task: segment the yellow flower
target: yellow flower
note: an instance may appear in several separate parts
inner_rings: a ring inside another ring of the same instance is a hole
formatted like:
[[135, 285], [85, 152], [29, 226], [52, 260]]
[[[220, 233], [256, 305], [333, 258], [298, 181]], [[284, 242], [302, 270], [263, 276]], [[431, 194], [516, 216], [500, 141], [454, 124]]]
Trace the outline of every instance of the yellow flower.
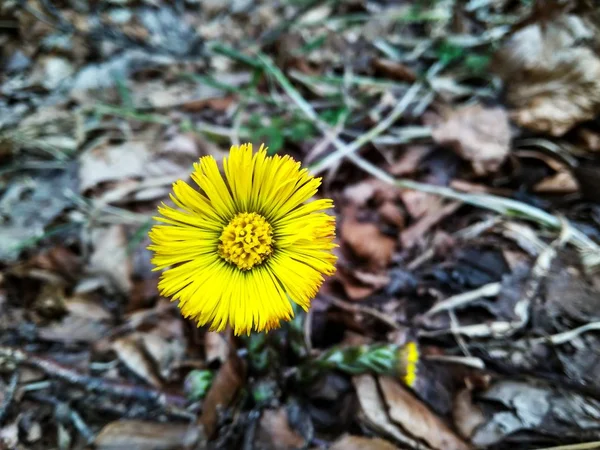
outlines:
[[231, 147], [229, 157], [223, 160], [224, 178], [214, 158], [207, 156], [194, 165], [193, 180], [201, 189], [197, 191], [181, 180], [174, 183], [171, 199], [179, 209], [162, 204], [155, 220], [167, 225], [155, 225], [149, 233], [153, 245], [148, 248], [155, 253], [152, 261], [157, 270], [168, 268], [162, 275], [158, 285], [161, 294], [178, 301], [183, 315], [197, 320], [199, 326], [210, 324], [210, 330], [221, 331], [229, 324], [236, 335], [277, 328], [282, 320], [289, 321], [294, 315], [290, 299], [306, 311], [324, 280], [323, 275], [334, 274], [336, 258], [333, 254], [335, 231], [335, 218], [323, 212], [334, 207], [331, 199], [309, 201], [316, 193], [321, 181], [311, 175], [289, 156], [267, 156], [265, 146], [253, 155], [251, 144]]

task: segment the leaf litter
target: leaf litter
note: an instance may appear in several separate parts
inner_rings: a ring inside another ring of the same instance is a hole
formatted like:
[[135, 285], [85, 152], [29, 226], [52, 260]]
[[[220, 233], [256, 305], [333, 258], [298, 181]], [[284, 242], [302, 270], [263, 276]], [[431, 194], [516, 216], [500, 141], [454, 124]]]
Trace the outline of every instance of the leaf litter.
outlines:
[[[0, 447], [19, 448], [187, 449], [211, 448], [410, 449], [590, 448], [599, 438], [598, 276], [600, 231], [597, 213], [600, 11], [592, 1], [454, 2], [443, 0], [399, 4], [370, 0], [351, 2], [110, 2], [98, 9], [89, 2], [3, 2], [0, 13]], [[338, 226], [338, 269], [314, 300], [311, 310], [272, 333], [238, 338], [197, 328], [158, 294], [146, 236], [158, 203], [168, 200], [169, 184], [188, 177], [192, 164], [207, 153], [220, 161], [231, 144], [264, 139], [273, 153], [290, 154], [324, 177], [324, 193], [335, 200]], [[407, 386], [400, 375], [407, 369], [398, 352], [410, 341], [418, 343], [420, 357], [414, 386]]]

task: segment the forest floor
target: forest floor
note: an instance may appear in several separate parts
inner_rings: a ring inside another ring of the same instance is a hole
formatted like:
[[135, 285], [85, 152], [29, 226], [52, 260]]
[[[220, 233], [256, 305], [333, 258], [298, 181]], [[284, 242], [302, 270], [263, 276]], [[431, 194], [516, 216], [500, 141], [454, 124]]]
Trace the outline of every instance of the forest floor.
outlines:
[[[600, 13], [590, 0], [420, 0], [227, 0], [183, 1], [3, 0], [0, 4], [0, 449], [331, 449], [335, 450], [587, 449], [600, 448], [600, 41]], [[173, 181], [189, 178], [192, 164], [205, 154], [221, 160], [233, 143], [267, 144], [271, 153], [289, 154], [324, 180], [319, 195], [334, 199], [337, 222], [337, 273], [326, 281], [309, 310], [274, 332], [241, 337], [210, 332], [181, 316], [176, 304], [160, 296], [147, 245], [157, 205], [167, 200]], [[415, 385], [405, 386], [406, 345], [415, 341], [420, 354]]]

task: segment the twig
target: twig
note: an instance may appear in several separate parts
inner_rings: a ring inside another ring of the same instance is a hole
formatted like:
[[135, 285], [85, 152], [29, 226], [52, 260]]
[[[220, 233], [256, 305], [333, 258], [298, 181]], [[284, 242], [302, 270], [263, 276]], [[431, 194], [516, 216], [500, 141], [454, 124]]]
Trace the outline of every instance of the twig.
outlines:
[[565, 224], [559, 237], [539, 255], [531, 271], [531, 275], [524, 289], [524, 294], [514, 306], [514, 312], [517, 319], [510, 321], [497, 321], [486, 324], [476, 324], [433, 331], [422, 331], [419, 335], [432, 337], [451, 333], [454, 335], [459, 334], [471, 337], [480, 337], [499, 336], [504, 337], [509, 336], [525, 326], [529, 320], [531, 303], [538, 293], [540, 285], [549, 272], [551, 263], [556, 255], [556, 249], [562, 247], [569, 239], [572, 229]]
[[376, 309], [367, 306], [350, 304], [333, 296], [320, 294], [325, 298], [339, 308], [348, 311], [356, 313], [364, 313], [369, 315], [375, 318], [389, 326], [391, 328], [396, 330], [400, 329], [399, 325], [384, 314]]
[[533, 344], [550, 343], [554, 345], [561, 345], [567, 342], [586, 332], [591, 331], [600, 331], [600, 321], [592, 322], [574, 329], [565, 331], [560, 333], [549, 336], [533, 339], [528, 340], [529, 344]]
[[95, 438], [94, 434], [78, 412], [72, 408], [66, 403], [56, 398], [38, 393], [29, 394], [33, 399], [53, 405], [55, 409], [55, 415], [58, 422], [70, 422], [79, 432], [86, 442], [86, 444], [91, 444]]
[[464, 365], [470, 367], [477, 368], [482, 370], [486, 368], [485, 363], [482, 359], [476, 357], [468, 356], [467, 357], [463, 356], [441, 355], [428, 355], [423, 357], [425, 360], [430, 361], [444, 362]]
[[494, 282], [485, 285], [473, 290], [452, 296], [436, 304], [428, 311], [423, 316], [431, 316], [443, 311], [452, 310], [465, 305], [482, 297], [488, 297], [498, 295], [501, 287], [501, 282]]
[[0, 426], [6, 417], [7, 412], [14, 399], [15, 394], [18, 383], [19, 377], [19, 372], [17, 368], [12, 375], [8, 386], [4, 395], [4, 399], [2, 404], [0, 407]]
[[80, 373], [74, 370], [63, 366], [51, 360], [15, 348], [4, 346], [0, 346], [0, 358], [7, 359], [17, 364], [23, 364], [40, 370], [49, 376], [66, 382], [72, 384], [80, 386], [91, 392], [97, 392], [112, 395], [121, 398], [132, 399], [167, 407], [172, 406], [183, 407], [186, 403], [186, 399], [181, 396], [166, 393], [162, 391], [154, 389], [122, 383], [111, 382], [101, 378], [88, 376]]

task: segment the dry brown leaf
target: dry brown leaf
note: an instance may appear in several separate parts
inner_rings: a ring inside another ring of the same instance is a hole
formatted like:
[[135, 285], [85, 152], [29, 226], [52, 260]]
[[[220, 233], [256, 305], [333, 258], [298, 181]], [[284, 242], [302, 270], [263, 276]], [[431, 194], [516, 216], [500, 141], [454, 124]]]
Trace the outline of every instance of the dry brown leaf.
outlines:
[[163, 380], [169, 380], [173, 370], [177, 370], [178, 367], [185, 355], [185, 343], [177, 339], [167, 339], [154, 333], [138, 333], [138, 339], [147, 355], [152, 358], [157, 368], [159, 373]]
[[65, 300], [65, 307], [67, 314], [60, 322], [56, 322], [44, 327], [40, 327], [38, 331], [38, 335], [41, 339], [49, 341], [66, 343], [77, 342], [85, 342], [92, 343], [99, 340], [109, 332], [109, 322], [112, 318], [111, 314], [99, 305], [97, 300], [90, 299], [80, 296]]
[[407, 211], [413, 219], [418, 219], [429, 213], [432, 213], [438, 210], [443, 204], [443, 200], [438, 196], [414, 190], [404, 190], [400, 193], [400, 197]]
[[361, 282], [372, 287], [376, 289], [380, 289], [388, 285], [390, 281], [390, 278], [388, 274], [384, 272], [382, 273], [377, 273], [367, 272], [359, 270], [355, 270], [353, 273], [354, 277]]
[[367, 374], [353, 377], [353, 382], [359, 401], [361, 409], [365, 422], [370, 426], [394, 438], [399, 442], [412, 448], [426, 448], [410, 437], [393, 423], [388, 416], [386, 407], [380, 396], [376, 380], [373, 376]]
[[343, 191], [344, 197], [350, 201], [355, 206], [366, 206], [369, 201], [375, 198], [383, 202], [397, 199], [399, 190], [389, 186], [389, 185], [375, 178], [371, 178], [364, 181], [346, 186]]
[[471, 105], [453, 111], [440, 123], [433, 126], [432, 135], [435, 141], [441, 145], [451, 146], [456, 153], [472, 164], [475, 173], [482, 175], [495, 172], [506, 158], [510, 149], [511, 133], [507, 114], [505, 110], [499, 107], [487, 108], [477, 105]]
[[255, 448], [267, 450], [292, 450], [302, 448], [305, 442], [301, 435], [290, 427], [287, 414], [286, 409], [283, 407], [276, 410], [270, 409], [263, 411], [259, 424], [255, 444]]
[[577, 192], [579, 189], [578, 183], [570, 171], [564, 170], [542, 180], [534, 186], [533, 191], [541, 193], [564, 194]]
[[515, 33], [497, 54], [495, 64], [496, 72], [505, 80], [507, 100], [515, 109], [512, 117], [521, 126], [540, 132], [546, 132], [555, 136], [563, 135], [578, 123], [592, 119], [600, 112], [600, 58], [590, 49], [580, 44], [597, 32], [583, 19], [573, 15], [562, 15], [552, 21], [540, 22], [529, 26]]
[[148, 143], [140, 141], [129, 141], [125, 143], [117, 145], [107, 145], [82, 154], [80, 158], [79, 176], [80, 182], [80, 192], [84, 192], [102, 182], [113, 181], [118, 181], [130, 178], [144, 178], [146, 175], [146, 165], [150, 159], [151, 153], [148, 147]]
[[466, 388], [457, 394], [453, 403], [453, 419], [457, 429], [464, 438], [470, 440], [478, 427], [486, 421], [485, 417], [480, 408], [473, 404], [472, 399], [472, 393], [470, 389]]
[[106, 228], [95, 228], [92, 232], [92, 241], [94, 248], [88, 267], [88, 272], [93, 275], [99, 275], [107, 278], [121, 293], [126, 294], [130, 292], [132, 285], [131, 277], [132, 271], [132, 264], [127, 251], [127, 237], [124, 225], [113, 225]]
[[403, 229], [405, 225], [406, 220], [404, 214], [395, 202], [389, 201], [385, 201], [378, 209], [378, 213], [380, 214], [381, 218], [391, 225], [395, 226], [399, 229]]
[[216, 430], [218, 419], [219, 411], [224, 408], [228, 407], [234, 399], [245, 380], [245, 367], [243, 362], [238, 358], [236, 354], [231, 354], [226, 363], [221, 366], [211, 386], [203, 403], [202, 412], [198, 422], [203, 426], [205, 436], [210, 439]]
[[345, 435], [333, 443], [329, 448], [329, 450], [403, 450], [389, 442], [379, 438], [371, 438], [359, 436]]
[[426, 442], [433, 448], [437, 450], [468, 450], [469, 446], [458, 437], [444, 422], [428, 409], [426, 405], [419, 400], [396, 380], [390, 377], [380, 377], [379, 381], [385, 401], [389, 410], [389, 416], [393, 422], [400, 425], [403, 430], [407, 430], [413, 437]]
[[147, 108], [158, 109], [166, 109], [185, 106], [191, 103], [201, 103], [205, 105], [209, 102], [223, 97], [223, 91], [208, 84], [204, 83], [177, 83], [172, 85], [166, 86], [162, 80], [148, 83], [136, 83], [132, 92], [132, 100], [136, 108], [141, 109]]
[[122, 338], [118, 339], [112, 342], [111, 347], [121, 362], [125, 364], [130, 370], [153, 386], [159, 388], [162, 386], [162, 382], [154, 372], [154, 368], [142, 349], [139, 341], [140, 333], [133, 333]]
[[335, 278], [341, 283], [344, 290], [349, 299], [354, 300], [360, 300], [364, 299], [373, 293], [377, 289], [372, 286], [366, 285], [355, 278], [351, 272], [347, 272], [343, 269], [339, 269], [336, 273]]
[[229, 353], [229, 346], [225, 336], [221, 333], [208, 331], [204, 336], [205, 354], [206, 362], [210, 364], [217, 360], [223, 363], [227, 360]]
[[381, 72], [391, 78], [402, 81], [414, 82], [416, 79], [416, 75], [412, 69], [401, 63], [396, 61], [382, 58], [374, 58], [373, 63], [374, 67]]
[[392, 175], [401, 176], [413, 175], [419, 168], [421, 161], [432, 152], [431, 146], [411, 145], [404, 151], [398, 160], [391, 165], [389, 171]]
[[429, 230], [443, 219], [456, 211], [462, 204], [458, 202], [451, 202], [432, 213], [430, 213], [423, 217], [417, 222], [401, 232], [400, 238], [403, 248], [409, 248], [419, 242], [419, 241], [425, 234]]
[[360, 222], [348, 215], [343, 221], [341, 227], [341, 233], [343, 241], [353, 250], [356, 255], [368, 261], [370, 266], [382, 268], [387, 266], [390, 262], [396, 246], [396, 241], [394, 238], [384, 235], [376, 224], [367, 222]]
[[164, 423], [135, 420], [119, 420], [108, 424], [97, 435], [94, 442], [96, 450], [179, 450], [187, 448], [193, 448], [202, 438], [199, 428], [194, 425], [186, 425], [172, 422]]
[[352, 300], [361, 300], [367, 297], [377, 290], [389, 285], [390, 279], [386, 273], [375, 273], [358, 270], [350, 271], [339, 269], [336, 275], [336, 278], [342, 285], [348, 297]]

